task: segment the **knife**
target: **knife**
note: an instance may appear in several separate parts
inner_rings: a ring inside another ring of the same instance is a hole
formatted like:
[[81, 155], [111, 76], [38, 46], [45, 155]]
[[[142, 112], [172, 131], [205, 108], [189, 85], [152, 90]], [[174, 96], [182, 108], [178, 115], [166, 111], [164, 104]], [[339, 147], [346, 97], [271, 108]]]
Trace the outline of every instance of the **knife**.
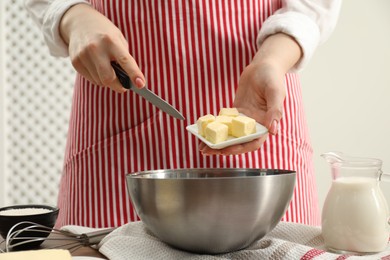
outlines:
[[168, 103], [157, 95], [145, 87], [144, 87], [140, 89], [134, 86], [133, 85], [128, 75], [127, 74], [119, 64], [113, 61], [111, 64], [114, 69], [115, 73], [123, 87], [127, 89], [129, 89], [140, 95], [148, 101], [157, 107], [171, 116], [181, 120], [185, 119], [183, 115], [181, 113]]

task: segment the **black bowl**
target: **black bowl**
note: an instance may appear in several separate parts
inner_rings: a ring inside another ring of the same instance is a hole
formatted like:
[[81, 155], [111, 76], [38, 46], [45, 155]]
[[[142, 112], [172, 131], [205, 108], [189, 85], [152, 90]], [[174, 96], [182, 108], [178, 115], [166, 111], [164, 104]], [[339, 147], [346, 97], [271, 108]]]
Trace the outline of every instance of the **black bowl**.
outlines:
[[[30, 222], [38, 224], [49, 228], [53, 228], [58, 217], [59, 209], [53, 206], [33, 204], [27, 205], [19, 205], [4, 207], [0, 208], [0, 234], [5, 240], [8, 234], [8, 233], [12, 227], [19, 223], [24, 222]], [[1, 212], [4, 211], [14, 209], [31, 209], [29, 208], [42, 209], [47, 209], [51, 211], [39, 214], [17, 215], [1, 215]], [[51, 233], [46, 233], [30, 231], [24, 231], [19, 234], [18, 237], [26, 237], [45, 238]], [[13, 250], [23, 250], [35, 248], [40, 246], [44, 240], [42, 239], [19, 246], [14, 247]], [[16, 226], [12, 231], [16, 231], [29, 226], [32, 226], [33, 224], [24, 223]], [[11, 245], [20, 242], [27, 240], [18, 240], [17, 242], [11, 243]]]

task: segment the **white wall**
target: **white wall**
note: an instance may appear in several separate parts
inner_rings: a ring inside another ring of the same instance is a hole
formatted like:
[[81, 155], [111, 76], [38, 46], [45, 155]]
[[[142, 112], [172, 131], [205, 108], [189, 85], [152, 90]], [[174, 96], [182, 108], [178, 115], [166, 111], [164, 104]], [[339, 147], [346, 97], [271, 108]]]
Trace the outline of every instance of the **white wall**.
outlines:
[[[4, 161], [5, 154], [4, 152], [5, 148], [4, 141], [5, 133], [4, 128], [5, 130], [4, 119], [4, 86], [5, 82], [3, 72], [4, 74], [4, 59], [1, 57], [4, 57], [4, 41], [0, 40], [0, 206], [4, 204], [5, 192], [4, 193], [5, 188], [5, 184], [4, 180], [5, 174], [4, 175], [5, 170]], [[3, 1], [0, 1], [0, 34], [0, 39], [3, 39], [4, 25], [4, 16], [2, 15], [4, 12], [4, 6]]]
[[[383, 170], [390, 172], [390, 14], [390, 1], [386, 0], [367, 1], [363, 0], [354, 0], [352, 1], [343, 1], [342, 9], [337, 27], [327, 42], [319, 48], [309, 65], [302, 73], [302, 79], [304, 99], [315, 155], [315, 164], [319, 189], [320, 206], [322, 206], [331, 181], [330, 170], [324, 160], [320, 157], [321, 153], [333, 150], [342, 151], [349, 154], [358, 156], [375, 157], [383, 160]], [[390, 183], [382, 183], [381, 186], [390, 204]]]
[[50, 56], [48, 49], [44, 44], [42, 34], [37, 26], [32, 21], [23, 5], [24, 0], [0, 0], [0, 49], [0, 148], [0, 206], [29, 203], [40, 204], [55, 204], [57, 199], [58, 185], [62, 170], [65, 145], [71, 101], [71, 97], [75, 73], [68, 59], [59, 59]]

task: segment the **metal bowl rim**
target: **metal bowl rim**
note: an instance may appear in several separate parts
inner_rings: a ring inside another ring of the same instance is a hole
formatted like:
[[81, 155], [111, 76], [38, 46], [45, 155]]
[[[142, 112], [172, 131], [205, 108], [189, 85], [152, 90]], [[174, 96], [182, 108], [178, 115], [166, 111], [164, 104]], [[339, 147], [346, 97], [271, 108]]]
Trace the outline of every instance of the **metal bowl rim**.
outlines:
[[[275, 174], [256, 176], [233, 176], [213, 177], [201, 178], [193, 177], [183, 178], [179, 180], [189, 180], [200, 179], [198, 180], [207, 179], [238, 179], [243, 178], [247, 179], [247, 178], [270, 177], [274, 177], [290, 175], [296, 175], [296, 171], [292, 170], [273, 169], [257, 168], [181, 168], [177, 169], [169, 169], [149, 170], [131, 173], [126, 174], [126, 177], [132, 179], [170, 179], [170, 178], [158, 178], [154, 176], [147, 176], [162, 173], [170, 173], [193, 172], [204, 171], [206, 170], [211, 172], [214, 171], [238, 172], [252, 172], [257, 171], [255, 172], [268, 171], [274, 171], [282, 174]], [[176, 178], [171, 178], [172, 179]]]

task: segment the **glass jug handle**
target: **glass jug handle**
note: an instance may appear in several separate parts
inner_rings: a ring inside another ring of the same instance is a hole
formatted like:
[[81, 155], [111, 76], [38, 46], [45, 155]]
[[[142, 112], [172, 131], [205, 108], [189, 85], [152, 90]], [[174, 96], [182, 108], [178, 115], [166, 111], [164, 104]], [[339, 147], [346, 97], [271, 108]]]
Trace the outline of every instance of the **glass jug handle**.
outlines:
[[385, 173], [381, 172], [379, 176], [379, 181], [381, 181], [390, 182], [390, 175], [389, 173]]

